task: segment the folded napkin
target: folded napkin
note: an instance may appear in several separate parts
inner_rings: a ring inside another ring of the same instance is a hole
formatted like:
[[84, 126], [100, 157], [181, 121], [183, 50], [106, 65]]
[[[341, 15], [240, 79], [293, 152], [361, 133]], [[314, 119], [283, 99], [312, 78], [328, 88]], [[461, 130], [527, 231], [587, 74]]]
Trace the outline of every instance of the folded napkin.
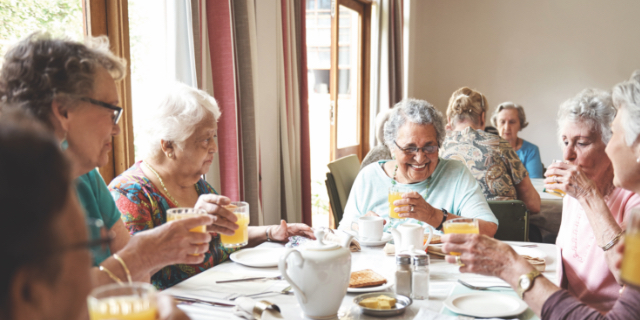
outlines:
[[[426, 252], [433, 255], [440, 257], [444, 257], [445, 255], [442, 251], [442, 246], [440, 245], [429, 245]], [[387, 243], [383, 249], [383, 252], [388, 255], [395, 255], [395, 245], [393, 244]]]
[[541, 258], [532, 257], [527, 255], [520, 255], [524, 258], [533, 266], [539, 271], [542, 272], [544, 272], [546, 268], [546, 263], [545, 259]]
[[[331, 231], [333, 232], [326, 232], [324, 238], [325, 241], [338, 244], [341, 245], [343, 240], [344, 235], [336, 234], [335, 231]], [[350, 251], [353, 252], [357, 252], [361, 251], [361, 247], [358, 241], [354, 238], [351, 240], [350, 247]]]
[[234, 315], [237, 319], [258, 320], [263, 320], [284, 319], [281, 314], [278, 306], [274, 305], [269, 302], [264, 300], [258, 301], [246, 297], [243, 297], [236, 299], [236, 306], [234, 309]]

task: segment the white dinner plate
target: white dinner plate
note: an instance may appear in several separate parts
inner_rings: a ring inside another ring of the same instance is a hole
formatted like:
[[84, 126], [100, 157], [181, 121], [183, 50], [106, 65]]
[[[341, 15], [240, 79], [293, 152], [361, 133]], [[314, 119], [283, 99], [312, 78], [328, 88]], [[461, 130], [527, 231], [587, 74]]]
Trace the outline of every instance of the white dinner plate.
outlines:
[[455, 313], [474, 317], [485, 318], [508, 317], [514, 317], [524, 312], [528, 307], [526, 303], [515, 296], [497, 293], [487, 292], [470, 292], [472, 293], [461, 294], [449, 297], [444, 301], [444, 305], [450, 310]]
[[358, 241], [361, 245], [366, 246], [382, 246], [393, 239], [393, 236], [389, 233], [383, 233], [381, 240], [375, 241], [365, 241], [358, 238]]
[[515, 245], [511, 245], [512, 248], [520, 255], [527, 255], [534, 258], [538, 258], [545, 259], [547, 256], [545, 252], [541, 250], [536, 248], [522, 247]]
[[233, 253], [230, 255], [230, 259], [235, 262], [246, 266], [253, 267], [277, 267], [279, 262], [280, 256], [285, 253], [286, 249], [282, 248], [250, 248], [246, 249], [243, 249]]
[[394, 284], [388, 280], [387, 279], [387, 283], [381, 285], [368, 287], [354, 288], [349, 288], [348, 287], [347, 292], [352, 293], [361, 293], [372, 292], [381, 291], [391, 287]]

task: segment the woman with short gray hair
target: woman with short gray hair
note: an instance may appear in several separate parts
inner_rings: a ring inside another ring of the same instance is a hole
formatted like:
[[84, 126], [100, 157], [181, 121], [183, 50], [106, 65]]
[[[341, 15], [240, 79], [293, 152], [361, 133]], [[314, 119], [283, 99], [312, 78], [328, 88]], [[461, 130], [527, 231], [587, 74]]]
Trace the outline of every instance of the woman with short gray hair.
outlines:
[[498, 130], [500, 137], [508, 141], [511, 146], [516, 152], [521, 161], [528, 171], [530, 178], [543, 178], [543, 166], [541, 160], [539, 149], [537, 146], [523, 139], [518, 137], [518, 132], [527, 127], [529, 123], [526, 120], [526, 115], [522, 106], [511, 102], [502, 102], [495, 110], [491, 119], [492, 123]]
[[[441, 113], [425, 100], [407, 99], [398, 103], [393, 109], [384, 131], [385, 143], [389, 148], [394, 159], [375, 162], [362, 169], [354, 181], [345, 209], [345, 214], [338, 228], [342, 229], [357, 230], [357, 219], [363, 216], [381, 216], [386, 220], [385, 231], [406, 222], [430, 225], [439, 231], [446, 220], [463, 217], [478, 218], [481, 233], [492, 237], [497, 230], [498, 221], [491, 211], [475, 179], [461, 162], [438, 158], [438, 151], [444, 139], [444, 119]], [[402, 199], [394, 201], [394, 214], [400, 218], [391, 218], [388, 192], [391, 187], [396, 187], [403, 191]]]
[[[190, 277], [225, 261], [234, 250], [222, 246], [219, 233], [232, 236], [238, 228], [236, 224], [237, 218], [226, 206], [230, 204], [230, 199], [220, 195], [202, 177], [208, 170], [218, 149], [216, 141], [217, 133], [217, 121], [221, 114], [215, 99], [205, 92], [180, 83], [176, 83], [168, 89], [162, 100], [149, 116], [142, 131], [144, 160], [136, 162], [133, 166], [113, 180], [109, 185], [113, 197], [131, 234], [136, 234], [151, 229], [156, 229], [168, 224], [166, 213], [167, 209], [179, 207], [199, 208], [216, 217], [216, 230], [208, 225], [208, 232], [217, 232], [208, 243], [201, 243], [193, 247], [193, 253], [200, 257], [205, 256], [197, 263], [168, 265], [151, 276], [151, 282], [159, 289], [168, 288]], [[306, 225], [298, 223], [287, 224], [283, 219], [279, 225], [248, 227], [248, 246], [254, 246], [266, 241], [285, 242], [291, 236], [298, 235], [314, 238], [311, 229]]]
[[463, 162], [478, 181], [487, 200], [522, 200], [530, 213], [536, 213], [540, 211], [541, 201], [538, 193], [533, 186], [526, 170], [522, 163], [507, 141], [493, 134], [484, 131], [487, 106], [486, 97], [481, 93], [466, 86], [455, 91], [450, 98], [447, 113], [448, 121], [452, 129], [447, 135], [440, 154], [442, 158], [456, 160]]
[[[615, 265], [616, 260], [612, 249], [622, 233], [621, 225], [630, 209], [640, 205], [640, 197], [633, 192], [616, 186], [620, 186], [614, 179], [614, 168], [610, 159], [605, 150], [612, 136], [611, 124], [617, 114], [610, 93], [605, 91], [594, 89], [586, 89], [562, 104], [558, 113], [559, 136], [563, 149], [564, 162], [552, 163], [546, 173], [545, 188], [564, 191], [562, 220], [556, 243], [560, 250], [563, 268], [557, 271], [557, 280], [565, 279], [563, 287], [583, 302], [603, 312], [610, 310], [618, 297], [619, 287]], [[625, 96], [633, 99], [633, 95], [622, 94], [634, 86], [616, 86], [616, 101], [625, 102]], [[629, 169], [619, 167], [615, 178], [624, 180], [622, 172], [635, 168], [629, 165]]]

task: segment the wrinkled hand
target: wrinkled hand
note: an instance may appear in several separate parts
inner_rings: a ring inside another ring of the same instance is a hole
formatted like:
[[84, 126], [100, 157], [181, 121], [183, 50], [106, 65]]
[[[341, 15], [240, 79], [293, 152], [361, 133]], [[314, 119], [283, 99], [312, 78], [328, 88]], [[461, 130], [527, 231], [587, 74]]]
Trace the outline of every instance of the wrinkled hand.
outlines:
[[196, 227], [204, 225], [210, 225], [213, 221], [213, 217], [209, 215], [202, 215], [196, 217], [188, 218], [169, 222], [149, 230], [139, 232], [131, 238], [127, 246], [139, 254], [149, 265], [162, 267], [167, 265], [178, 264], [196, 264], [201, 263], [204, 259], [204, 253], [208, 251], [210, 242], [212, 238], [209, 233], [204, 233], [190, 232], [189, 230]]
[[579, 200], [584, 197], [591, 195], [598, 191], [595, 183], [585, 175], [579, 167], [571, 164], [563, 163], [552, 163], [545, 173], [544, 187], [551, 190], [556, 189], [562, 190], [567, 194]]
[[234, 213], [223, 207], [231, 203], [230, 199], [224, 196], [213, 194], [204, 194], [199, 197], [194, 208], [201, 209], [205, 211], [214, 218], [213, 223], [207, 227], [207, 231], [221, 233], [227, 235], [233, 235], [238, 226], [235, 222], [238, 220]]
[[395, 200], [393, 204], [397, 207], [394, 210], [399, 213], [400, 218], [411, 218], [433, 225], [438, 226], [443, 215], [438, 215], [438, 211], [427, 202], [418, 192], [413, 191], [402, 194], [402, 200]]
[[[520, 258], [516, 252], [507, 244], [489, 237], [483, 235], [473, 234], [447, 234], [440, 237], [443, 244], [443, 252], [447, 253], [454, 252], [461, 252], [461, 260], [465, 266], [460, 266], [460, 272], [471, 273], [476, 273], [489, 276], [495, 276], [500, 277], [508, 269]], [[446, 255], [446, 261], [450, 263], [456, 263], [456, 256]]]
[[190, 319], [183, 311], [178, 308], [175, 302], [172, 297], [166, 294], [158, 293], [157, 298], [158, 320], [186, 320]]
[[285, 220], [281, 220], [281, 224], [276, 226], [271, 226], [271, 231], [270, 233], [271, 237], [274, 241], [283, 242], [288, 241], [288, 238], [292, 236], [303, 236], [314, 240], [316, 239], [311, 228], [307, 225], [302, 223], [295, 223], [287, 224]]

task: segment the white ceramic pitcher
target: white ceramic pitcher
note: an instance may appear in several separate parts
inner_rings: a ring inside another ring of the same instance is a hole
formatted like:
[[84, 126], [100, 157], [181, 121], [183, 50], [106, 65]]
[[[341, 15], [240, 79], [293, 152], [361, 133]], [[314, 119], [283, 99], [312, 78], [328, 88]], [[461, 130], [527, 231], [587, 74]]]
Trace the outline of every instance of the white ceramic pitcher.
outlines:
[[[393, 236], [396, 254], [403, 252], [411, 254], [418, 253], [421, 249], [420, 253], [424, 254], [424, 252], [427, 248], [431, 240], [435, 230], [429, 225], [424, 226], [414, 223], [404, 223], [395, 228], [390, 229], [390, 231]], [[424, 235], [425, 227], [429, 227], [429, 233], [427, 241], [424, 243]]]
[[325, 230], [316, 230], [314, 233], [317, 240], [299, 249], [291, 249], [281, 256], [279, 263], [279, 269], [284, 278], [293, 288], [296, 297], [305, 315], [313, 319], [323, 319], [331, 317], [337, 317], [338, 310], [346, 294], [349, 283], [351, 271], [351, 253], [349, 246], [353, 236], [345, 233], [341, 246], [323, 241]]

